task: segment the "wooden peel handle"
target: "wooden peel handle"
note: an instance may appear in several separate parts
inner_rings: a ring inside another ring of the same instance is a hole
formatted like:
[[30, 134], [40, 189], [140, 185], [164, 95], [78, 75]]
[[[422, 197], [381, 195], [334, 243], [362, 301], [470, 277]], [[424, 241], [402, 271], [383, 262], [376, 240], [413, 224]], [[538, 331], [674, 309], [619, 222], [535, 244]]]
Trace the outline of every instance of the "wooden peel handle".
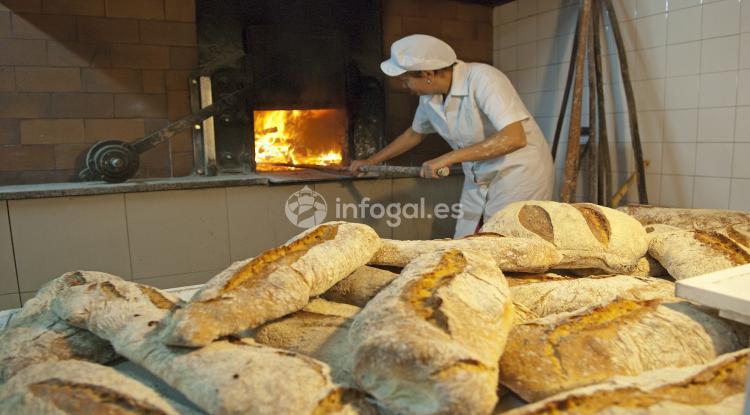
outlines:
[[[421, 167], [407, 166], [399, 166], [377, 165], [360, 166], [360, 171], [365, 172], [387, 173], [394, 174], [398, 174], [418, 176], [421, 171]], [[451, 170], [447, 167], [443, 167], [437, 170], [438, 176], [443, 177], [449, 176]]]

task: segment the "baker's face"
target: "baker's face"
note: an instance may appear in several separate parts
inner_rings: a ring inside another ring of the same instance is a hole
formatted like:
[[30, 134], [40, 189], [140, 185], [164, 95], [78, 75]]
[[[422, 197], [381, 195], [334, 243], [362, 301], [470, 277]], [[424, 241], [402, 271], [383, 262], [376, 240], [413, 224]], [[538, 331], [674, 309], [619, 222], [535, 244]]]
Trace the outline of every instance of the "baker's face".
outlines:
[[434, 84], [431, 78], [423, 74], [415, 75], [407, 74], [403, 74], [398, 77], [404, 88], [408, 89], [413, 95], [430, 95], [434, 94]]

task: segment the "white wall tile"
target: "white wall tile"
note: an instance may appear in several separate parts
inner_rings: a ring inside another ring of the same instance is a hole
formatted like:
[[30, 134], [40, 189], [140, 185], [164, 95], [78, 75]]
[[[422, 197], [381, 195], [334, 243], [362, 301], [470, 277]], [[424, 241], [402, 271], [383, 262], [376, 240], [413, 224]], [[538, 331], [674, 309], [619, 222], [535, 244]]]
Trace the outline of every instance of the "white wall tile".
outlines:
[[743, 69], [750, 68], [750, 33], [743, 33], [740, 37], [740, 50], [739, 67]]
[[537, 17], [537, 23], [536, 27], [537, 31], [537, 38], [540, 39], [550, 38], [557, 35], [558, 23], [560, 16], [560, 10], [553, 10], [543, 13], [539, 14]]
[[660, 14], [643, 18], [637, 19], [636, 28], [637, 32], [638, 46], [639, 49], [645, 49], [665, 45], [667, 41], [667, 14]]
[[18, 293], [19, 291], [13, 247], [8, 211], [8, 201], [4, 200], [0, 202], [0, 294]]
[[561, 0], [538, 0], [538, 11], [541, 13], [557, 9], [561, 7]]
[[750, 211], [750, 179], [732, 179], [731, 188], [729, 209], [736, 210]]
[[668, 0], [668, 10], [673, 11], [690, 7], [694, 7], [700, 5], [700, 0]]
[[697, 133], [697, 127], [698, 117], [697, 110], [693, 109], [689, 110], [681, 110], [665, 111], [664, 132], [664, 140], [671, 142], [692, 142], [696, 141]]
[[732, 142], [734, 137], [735, 117], [735, 107], [728, 107], [724, 108], [717, 108], [703, 109], [699, 110], [698, 133], [698, 141]]
[[[656, 205], [660, 205], [660, 196], [661, 174], [650, 174], [646, 173], [646, 185], [649, 204]], [[633, 202], [637, 201], [636, 197]]]
[[517, 47], [508, 48], [502, 49], [498, 51], [499, 61], [498, 66], [503, 72], [516, 70], [518, 66], [517, 55]]
[[701, 108], [720, 107], [733, 106], [736, 104], [737, 82], [737, 71], [730, 71], [728, 72], [721, 72], [706, 74], [701, 74], [700, 79], [700, 96], [699, 103]]
[[[666, 47], [663, 46], [636, 51], [638, 52], [633, 52], [638, 57], [635, 61], [638, 71], [640, 72], [639, 79], [651, 79], [664, 78], [666, 74]], [[628, 62], [632, 62], [630, 58]]]
[[[637, 41], [638, 35], [636, 29], [637, 20], [630, 20], [628, 21], [619, 22], [619, 27], [623, 42], [623, 46], [627, 52], [638, 49]], [[612, 43], [608, 49], [615, 53], [617, 51], [611, 32], [611, 26], [607, 26], [605, 30], [606, 36]]]
[[732, 172], [732, 150], [734, 144], [730, 143], [697, 143], [696, 168], [695, 172], [696, 176], [726, 177], [730, 177]]
[[635, 19], [637, 16], [637, 0], [612, 0], [613, 7], [617, 16], [617, 19], [622, 21], [627, 20]]
[[672, 44], [700, 40], [701, 36], [699, 28], [701, 24], [701, 7], [694, 7], [669, 13], [668, 18], [668, 43]]
[[750, 143], [735, 143], [734, 150], [732, 168], [732, 177], [737, 178], [750, 178], [750, 157]]
[[667, 0], [637, 0], [637, 11], [638, 17], [643, 17], [661, 13], [665, 13], [667, 10]]
[[750, 107], [737, 107], [736, 110], [735, 135], [734, 138], [736, 142], [750, 142]]
[[523, 0], [518, 2], [518, 18], [522, 18], [536, 14], [537, 14], [538, 10], [538, 0]]
[[747, 1], [743, 1], [741, 8], [741, 32], [750, 32], [750, 6]]
[[750, 70], [740, 70], [738, 74], [737, 97], [737, 105], [744, 106], [750, 105]]
[[693, 175], [695, 171], [696, 143], [664, 143], [662, 153], [662, 173], [666, 174], [685, 175]]
[[643, 159], [649, 161], [649, 165], [646, 169], [647, 173], [659, 174], [662, 170], [662, 163], [661, 165], [663, 148], [662, 143], [658, 142], [646, 142], [642, 143], [642, 147]]
[[739, 36], [736, 35], [723, 37], [708, 39], [702, 41], [701, 54], [701, 72], [704, 73], [727, 71], [737, 69], [738, 65]]
[[695, 177], [693, 201], [693, 208], [710, 209], [727, 209], [729, 205], [731, 178], [700, 177]]
[[684, 43], [671, 45], [667, 46], [667, 71], [666, 76], [670, 77], [692, 75], [700, 73], [701, 42], [688, 42]]
[[518, 44], [517, 39], [517, 26], [516, 22], [512, 22], [508, 23], [505, 23], [494, 29], [494, 48], [499, 49], [515, 46]]
[[730, 35], [739, 33], [740, 29], [740, 3], [736, 0], [723, 0], [718, 2], [704, 5], [702, 15], [702, 38], [706, 38]]
[[518, 76], [517, 81], [514, 85], [519, 93], [528, 93], [537, 91], [537, 68], [531, 68], [518, 71]]
[[559, 10], [559, 18], [557, 26], [557, 33], [560, 35], [566, 34], [570, 34], [575, 32], [576, 23], [578, 19], [578, 15], [579, 9], [577, 0], [573, 6], [565, 6]]
[[493, 11], [493, 21], [495, 25], [498, 25], [506, 23], [511, 22], [517, 19], [518, 13], [518, 2], [513, 1], [498, 7], [495, 7]]
[[636, 108], [639, 110], [659, 110], [664, 108], [665, 96], [665, 79], [653, 79], [651, 80], [639, 81], [633, 82], [633, 87], [636, 103]]
[[664, 111], [638, 111], [638, 118], [641, 141], [644, 142], [659, 142], [663, 141], [664, 119]]
[[518, 30], [517, 40], [519, 45], [538, 40], [537, 39], [537, 16], [531, 16], [518, 20], [517, 24]]
[[539, 93], [538, 98], [537, 106], [537, 110], [536, 114], [540, 116], [558, 116], [559, 110], [561, 103], [563, 91], [559, 90], [554, 91], [546, 91]]
[[539, 90], [555, 90], [564, 88], [568, 70], [568, 64], [557, 64], [537, 67], [537, 85]]
[[537, 58], [536, 43], [532, 42], [523, 45], [519, 45], [517, 53], [518, 55], [518, 69], [523, 69], [532, 68], [537, 66]]
[[660, 196], [659, 201], [660, 205], [668, 207], [688, 208], [692, 206], [692, 201], [694, 182], [694, 176], [672, 175], [662, 175], [660, 190]]
[[684, 77], [674, 77], [666, 79], [666, 86], [665, 99], [666, 109], [686, 109], [698, 107], [699, 89], [699, 76], [686, 76]]

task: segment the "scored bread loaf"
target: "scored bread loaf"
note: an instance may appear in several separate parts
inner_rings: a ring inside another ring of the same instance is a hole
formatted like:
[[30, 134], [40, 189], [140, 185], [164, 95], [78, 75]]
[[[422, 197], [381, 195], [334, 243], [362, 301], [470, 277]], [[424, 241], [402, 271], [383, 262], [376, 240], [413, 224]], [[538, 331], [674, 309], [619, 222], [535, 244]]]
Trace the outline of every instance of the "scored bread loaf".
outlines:
[[532, 284], [543, 282], [556, 281], [563, 281], [577, 278], [569, 276], [563, 275], [549, 272], [551, 273], [537, 274], [513, 273], [504, 273], [507, 282], [510, 287], [521, 285]]
[[417, 257], [426, 253], [447, 249], [467, 249], [482, 252], [493, 258], [499, 268], [503, 271], [528, 272], [533, 273], [543, 272], [558, 264], [562, 260], [562, 256], [552, 244], [543, 240], [523, 238], [508, 237], [495, 233], [481, 233], [458, 239], [420, 240], [400, 240], [382, 239], [381, 247], [370, 261], [371, 264], [403, 267]]
[[425, 254], [412, 261], [393, 282], [376, 295], [356, 317], [350, 331], [350, 339], [354, 353], [354, 374], [356, 382], [390, 411], [401, 414], [490, 414], [497, 399], [498, 360], [513, 319], [513, 308], [506, 281], [492, 258], [484, 254], [467, 250], [450, 249]]
[[682, 230], [658, 233], [651, 237], [649, 244], [649, 255], [656, 259], [669, 273], [674, 279], [679, 280], [716, 271], [750, 263], [750, 252], [722, 233], [711, 231], [696, 230], [692, 231]]
[[348, 336], [349, 328], [355, 315], [359, 312], [360, 308], [348, 304], [336, 303], [320, 299], [314, 299], [305, 308], [288, 316], [268, 323], [256, 329], [252, 336], [258, 343], [303, 354], [312, 357], [329, 365], [333, 380], [339, 385], [355, 387], [352, 376], [352, 359]]
[[145, 368], [180, 392], [202, 409], [212, 414], [313, 414], [325, 408], [334, 408], [331, 413], [358, 413], [357, 405], [366, 405], [364, 401], [352, 399], [357, 395], [340, 388], [331, 381], [328, 367], [323, 363], [302, 355], [257, 344], [245, 339], [214, 342], [200, 349], [175, 348], [164, 345], [160, 326], [176, 306], [176, 298], [170, 294], [151, 287], [115, 278], [106, 281], [70, 288], [52, 302], [52, 310], [69, 323], [89, 330], [110, 342], [121, 355]]
[[564, 312], [570, 312], [583, 308], [608, 304], [618, 298], [637, 301], [674, 298], [674, 283], [662, 279], [621, 275], [608, 275], [564, 280], [554, 280], [530, 284], [510, 286], [511, 296], [516, 307], [521, 306], [526, 312], [523, 319], [517, 318], [517, 323]]
[[667, 300], [634, 301], [618, 299], [606, 305], [583, 309], [570, 313], [557, 314], [516, 325], [511, 332], [500, 363], [501, 383], [528, 401], [536, 401], [567, 390], [600, 382], [616, 375], [637, 375], [646, 371], [668, 367], [681, 367], [706, 363], [721, 354], [739, 350], [746, 339], [741, 339], [729, 324], [685, 301]]
[[349, 304], [362, 308], [383, 288], [392, 282], [399, 275], [393, 272], [369, 266], [363, 266], [358, 268], [351, 274], [336, 284], [321, 295], [322, 298], [333, 302]]
[[665, 415], [673, 414], [688, 415], [720, 415], [741, 413], [747, 373], [749, 350], [746, 349], [723, 355], [706, 364], [679, 368], [667, 368], [650, 371], [634, 377], [617, 376], [598, 384], [568, 391], [505, 413], [507, 415], [573, 415], [611, 415], [620, 414]]
[[655, 224], [661, 224], [674, 226], [686, 230], [713, 230], [734, 225], [750, 225], [750, 213], [746, 212], [715, 209], [700, 209], [670, 208], [636, 204], [617, 208], [621, 211], [633, 217], [645, 226]]
[[65, 360], [61, 361], [42, 363], [24, 369], [0, 387], [0, 414], [65, 414], [76, 415], [80, 414], [159, 415], [178, 415], [177, 411], [153, 390], [109, 367], [77, 360]]
[[195, 347], [204, 345], [219, 337], [238, 333], [301, 309], [309, 302], [310, 297], [318, 296], [359, 267], [366, 264], [379, 247], [379, 238], [375, 231], [367, 225], [342, 222], [329, 222], [310, 229], [281, 246], [264, 252], [254, 258], [233, 264], [226, 270], [211, 279], [192, 298], [190, 302], [176, 311], [165, 331], [165, 340], [168, 344]]
[[101, 363], [107, 363], [116, 359], [117, 355], [108, 342], [87, 331], [69, 325], [56, 316], [49, 308], [51, 300], [70, 287], [93, 281], [102, 280], [106, 274], [95, 273], [69, 272], [47, 283], [14, 315], [7, 328], [0, 333], [0, 384], [19, 371], [30, 365], [59, 360], [78, 359]]
[[562, 255], [562, 261], [554, 267], [560, 269], [595, 268], [614, 273], [629, 273], [635, 269], [640, 258], [644, 256], [648, 248], [645, 232], [639, 222], [626, 214], [606, 207], [586, 203], [568, 204], [549, 201], [523, 201], [510, 204], [490, 218], [482, 227], [482, 232], [493, 232], [511, 236], [546, 241], [552, 243]]

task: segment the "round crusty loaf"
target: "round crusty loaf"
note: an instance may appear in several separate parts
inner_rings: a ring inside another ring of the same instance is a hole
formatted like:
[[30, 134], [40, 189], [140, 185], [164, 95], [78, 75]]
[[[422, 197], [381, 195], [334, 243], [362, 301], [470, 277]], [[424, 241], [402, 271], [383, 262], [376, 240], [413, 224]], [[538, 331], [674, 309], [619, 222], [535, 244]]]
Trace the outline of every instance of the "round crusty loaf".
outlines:
[[679, 414], [698, 415], [720, 415], [741, 413], [748, 365], [748, 348], [740, 351], [724, 355], [706, 364], [680, 368], [668, 368], [651, 371], [633, 377], [617, 376], [598, 384], [568, 391], [505, 413], [511, 415], [575, 414], [579, 415], [624, 414], [663, 415]]
[[229, 268], [210, 280], [193, 297], [190, 302], [176, 311], [165, 331], [166, 344], [193, 347], [205, 345], [217, 338], [257, 327], [264, 323], [302, 309], [308, 303], [310, 298], [321, 294], [359, 267], [366, 264], [377, 250], [380, 243], [377, 233], [367, 225], [342, 222], [329, 222], [307, 230], [282, 246], [266, 251], [254, 258], [233, 264]]
[[508, 237], [495, 233], [482, 233], [455, 240], [451, 239], [431, 240], [400, 240], [382, 239], [382, 245], [370, 262], [375, 265], [385, 265], [403, 267], [419, 256], [431, 252], [448, 249], [466, 249], [485, 253], [494, 259], [497, 265], [502, 271], [525, 272], [534, 273], [543, 272], [555, 266], [562, 260], [562, 256], [552, 244], [543, 240], [523, 238]]
[[29, 299], [13, 317], [6, 329], [0, 333], [0, 384], [21, 370], [31, 365], [59, 360], [78, 359], [101, 363], [107, 363], [118, 357], [108, 342], [87, 331], [69, 325], [57, 317], [49, 308], [50, 302], [57, 296], [70, 287], [104, 279], [108, 274], [76, 271], [64, 274], [44, 285], [33, 298]]
[[507, 285], [502, 273], [489, 256], [476, 252], [452, 249], [422, 255], [410, 263], [392, 283], [375, 296], [357, 316], [350, 330], [350, 339], [354, 353], [354, 374], [356, 382], [389, 410], [401, 414], [453, 414], [457, 413], [486, 414], [491, 412], [496, 401], [497, 363], [513, 320], [513, 308]]
[[393, 272], [369, 266], [363, 266], [358, 268], [351, 274], [336, 284], [320, 296], [329, 301], [353, 305], [362, 308], [383, 288], [392, 282], [399, 275]]
[[635, 301], [618, 299], [606, 305], [582, 309], [574, 312], [552, 315], [515, 326], [509, 336], [505, 351], [501, 359], [501, 382], [527, 401], [536, 401], [567, 390], [600, 382], [616, 375], [637, 375], [646, 371], [668, 367], [681, 367], [706, 363], [721, 354], [740, 349], [745, 339], [741, 339], [729, 324], [684, 301]]
[[352, 376], [352, 359], [348, 336], [349, 328], [355, 315], [359, 312], [360, 308], [352, 305], [332, 302], [320, 299], [314, 299], [305, 308], [288, 316], [265, 324], [254, 331], [253, 338], [259, 343], [276, 348], [288, 350], [309, 356], [328, 364], [331, 370], [331, 376], [336, 383], [344, 386], [355, 387]]
[[109, 367], [77, 360], [66, 360], [62, 361], [43, 363], [29, 367], [21, 371], [0, 388], [0, 414], [71, 414], [117, 414], [121, 415], [134, 414], [166, 415], [179, 414], [169, 404], [154, 391], [144, 385], [121, 374]]
[[552, 243], [562, 254], [562, 261], [554, 268], [565, 269], [596, 268], [609, 272], [627, 274], [635, 269], [640, 258], [644, 256], [648, 248], [645, 233], [640, 223], [626, 214], [606, 207], [586, 203], [568, 204], [549, 201], [523, 201], [509, 204], [487, 221], [482, 228], [482, 232], [493, 232], [505, 235], [546, 241]]

